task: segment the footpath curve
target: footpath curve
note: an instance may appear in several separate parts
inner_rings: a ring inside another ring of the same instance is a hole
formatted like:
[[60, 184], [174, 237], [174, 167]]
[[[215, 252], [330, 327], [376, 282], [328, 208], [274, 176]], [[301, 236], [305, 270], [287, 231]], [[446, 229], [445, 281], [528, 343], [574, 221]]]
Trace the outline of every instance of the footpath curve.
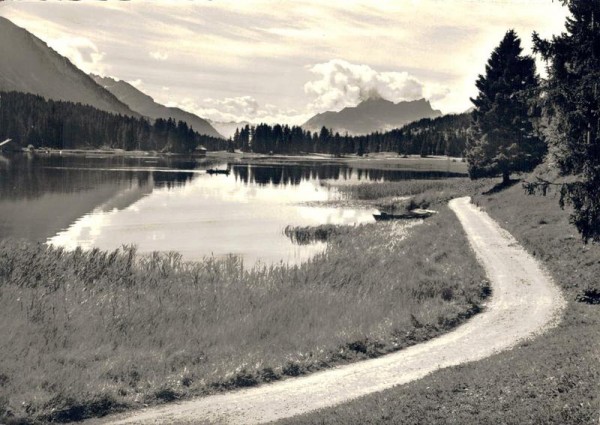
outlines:
[[452, 200], [449, 205], [459, 219], [476, 254], [486, 271], [492, 286], [492, 294], [483, 311], [453, 331], [431, 340], [376, 359], [368, 360], [274, 383], [142, 410], [89, 421], [90, 424], [201, 424], [205, 423], [232, 424], [256, 424], [268, 422], [339, 404], [359, 397], [413, 381], [439, 369], [482, 359], [512, 347], [520, 341], [541, 333], [559, 320], [565, 303], [560, 291], [536, 261], [515, 240], [484, 212], [476, 207], [466, 197]]

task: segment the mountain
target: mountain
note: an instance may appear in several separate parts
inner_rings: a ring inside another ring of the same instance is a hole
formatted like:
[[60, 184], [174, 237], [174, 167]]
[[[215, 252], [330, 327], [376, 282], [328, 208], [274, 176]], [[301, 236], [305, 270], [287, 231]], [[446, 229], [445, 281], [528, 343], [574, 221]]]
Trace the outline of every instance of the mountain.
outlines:
[[234, 136], [236, 129], [241, 129], [247, 125], [253, 125], [247, 121], [235, 122], [236, 121], [226, 122], [213, 121], [209, 121], [214, 128], [221, 134], [226, 138], [230, 138]]
[[208, 121], [193, 114], [185, 111], [179, 108], [165, 106], [154, 101], [154, 99], [125, 81], [118, 81], [109, 77], [103, 77], [91, 74], [95, 82], [107, 90], [130, 108], [142, 115], [154, 119], [161, 118], [165, 119], [172, 118], [177, 121], [184, 121], [198, 133], [219, 138], [224, 138]]
[[68, 101], [89, 105], [104, 111], [133, 116], [139, 116], [109, 92], [95, 83], [93, 79], [73, 65], [68, 59], [62, 56], [52, 49], [44, 42], [26, 30], [17, 26], [7, 19], [0, 16], [0, 91], [16, 91], [36, 94], [48, 99]]
[[347, 107], [338, 112], [329, 111], [315, 115], [302, 126], [305, 130], [318, 131], [324, 126], [342, 134], [347, 132], [351, 135], [364, 135], [378, 131], [382, 132], [401, 127], [406, 124], [424, 118], [434, 118], [442, 115], [440, 111], [433, 109], [428, 101], [424, 99], [413, 101], [395, 103], [381, 98], [370, 98], [353, 107]]

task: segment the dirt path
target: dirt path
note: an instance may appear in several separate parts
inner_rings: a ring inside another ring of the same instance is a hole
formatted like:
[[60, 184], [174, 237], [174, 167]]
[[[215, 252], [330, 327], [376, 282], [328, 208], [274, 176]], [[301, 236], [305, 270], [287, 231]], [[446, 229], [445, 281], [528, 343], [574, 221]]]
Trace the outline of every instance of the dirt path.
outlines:
[[191, 423], [250, 424], [263, 423], [338, 404], [361, 396], [415, 380], [439, 369], [481, 359], [511, 347], [521, 340], [541, 332], [558, 320], [565, 303], [561, 293], [533, 258], [522, 249], [512, 236], [502, 229], [486, 214], [471, 204], [469, 197], [450, 201], [450, 206], [457, 215], [492, 284], [493, 293], [484, 311], [453, 331], [435, 339], [377, 359], [369, 360], [271, 384], [148, 409], [111, 417], [89, 423], [134, 424], [180, 424]]

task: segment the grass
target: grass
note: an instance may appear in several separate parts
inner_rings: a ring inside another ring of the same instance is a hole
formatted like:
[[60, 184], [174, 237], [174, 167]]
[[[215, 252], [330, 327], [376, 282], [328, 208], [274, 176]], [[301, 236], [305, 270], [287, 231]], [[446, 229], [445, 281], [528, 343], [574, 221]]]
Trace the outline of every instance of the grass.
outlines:
[[526, 195], [519, 184], [494, 194], [476, 196], [475, 201], [523, 244], [525, 248], [544, 264], [564, 291], [569, 303], [563, 320], [557, 327], [532, 340], [524, 342], [512, 350], [478, 362], [439, 371], [416, 382], [369, 396], [336, 407], [280, 422], [284, 424], [493, 424], [597, 424], [600, 418], [600, 307], [581, 296], [598, 290], [600, 271], [600, 245], [583, 245], [569, 219], [569, 211], [560, 210], [555, 193], [545, 197]]
[[353, 226], [347, 226], [328, 224], [315, 226], [286, 226], [283, 233], [296, 244], [303, 245], [310, 244], [316, 242], [327, 242], [335, 237], [343, 234], [346, 235], [352, 231]]
[[448, 330], [478, 311], [488, 289], [484, 273], [476, 260], [454, 215], [445, 207], [436, 216], [413, 228], [401, 223], [369, 224], [331, 236], [326, 252], [299, 266], [261, 266], [249, 269], [236, 257], [187, 263], [176, 253], [139, 256], [131, 246], [111, 253], [97, 250], [68, 252], [44, 245], [3, 240], [0, 246], [0, 423], [18, 423], [78, 420], [111, 412], [295, 376], [341, 363], [372, 357], [423, 341]]
[[490, 185], [490, 179], [485, 179], [474, 181], [467, 178], [451, 178], [439, 180], [412, 180], [401, 182], [391, 182], [371, 183], [336, 186], [343, 197], [353, 200], [372, 201], [378, 206], [385, 208], [393, 207], [401, 210], [409, 197], [414, 207], [427, 207], [431, 205], [437, 205], [446, 204], [450, 199], [477, 192]]

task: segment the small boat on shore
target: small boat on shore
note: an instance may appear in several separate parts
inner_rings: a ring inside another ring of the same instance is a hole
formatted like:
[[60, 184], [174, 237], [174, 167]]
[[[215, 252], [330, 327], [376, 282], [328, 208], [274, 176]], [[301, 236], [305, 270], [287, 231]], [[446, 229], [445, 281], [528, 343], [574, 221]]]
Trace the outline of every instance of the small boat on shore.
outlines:
[[430, 217], [432, 215], [437, 213], [436, 211], [423, 209], [415, 209], [402, 214], [391, 214], [384, 212], [379, 213], [381, 214], [372, 214], [376, 221], [383, 221], [405, 219], [422, 219]]

